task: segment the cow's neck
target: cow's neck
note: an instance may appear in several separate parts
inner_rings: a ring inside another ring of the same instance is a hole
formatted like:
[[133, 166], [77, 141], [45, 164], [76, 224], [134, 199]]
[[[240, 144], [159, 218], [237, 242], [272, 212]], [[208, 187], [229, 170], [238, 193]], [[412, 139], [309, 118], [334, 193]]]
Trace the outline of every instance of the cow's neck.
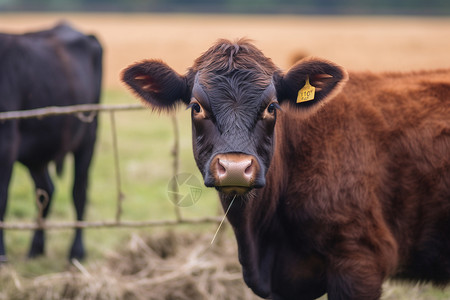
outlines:
[[[255, 293], [262, 297], [270, 297], [272, 281], [272, 272], [279, 247], [285, 247], [283, 240], [287, 238], [288, 233], [282, 227], [280, 216], [279, 205], [283, 200], [286, 188], [285, 183], [282, 179], [285, 175], [285, 167], [289, 162], [284, 161], [285, 153], [283, 153], [285, 147], [280, 147], [285, 143], [284, 130], [282, 130], [283, 125], [282, 121], [276, 125], [279, 129], [276, 133], [275, 147], [271, 165], [267, 175], [266, 187], [255, 190], [244, 196], [237, 196], [234, 200], [228, 214], [228, 219], [233, 227], [237, 239], [239, 254], [239, 259], [243, 269], [244, 278], [248, 286], [252, 288]], [[235, 196], [228, 196], [220, 194], [223, 207], [226, 211]]]
[[[274, 243], [268, 242], [270, 235], [268, 232], [276, 218], [270, 219], [269, 214], [259, 213], [265, 211], [270, 212], [270, 201], [262, 196], [264, 188], [246, 196], [238, 196], [235, 198], [227, 216], [233, 228], [236, 238], [238, 244], [239, 260], [242, 266], [244, 279], [247, 285], [258, 295], [264, 298], [271, 296], [271, 270], [273, 266], [274, 258], [276, 252], [274, 248]], [[227, 209], [231, 200], [229, 196], [220, 195], [224, 209]]]

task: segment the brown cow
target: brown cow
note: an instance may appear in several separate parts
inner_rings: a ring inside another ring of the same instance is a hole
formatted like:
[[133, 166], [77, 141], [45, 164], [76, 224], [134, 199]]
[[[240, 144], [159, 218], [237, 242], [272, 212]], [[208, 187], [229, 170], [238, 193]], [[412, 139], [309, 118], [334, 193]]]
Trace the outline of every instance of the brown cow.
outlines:
[[170, 110], [181, 102], [192, 108], [192, 128], [194, 155], [206, 185], [218, 189], [223, 208], [231, 206], [228, 217], [236, 235], [245, 282], [257, 295], [274, 299], [314, 299], [328, 292], [328, 299], [380, 299], [382, 281], [390, 277], [414, 281], [430, 282], [442, 286], [450, 281], [450, 70], [396, 74], [351, 73], [349, 77], [343, 68], [324, 60], [311, 58], [300, 61], [284, 74], [252, 44], [244, 39], [234, 43], [222, 39], [198, 58], [184, 77], [178, 74], [161, 61], [149, 60], [132, 65], [123, 72], [123, 79], [139, 97], [155, 109]]

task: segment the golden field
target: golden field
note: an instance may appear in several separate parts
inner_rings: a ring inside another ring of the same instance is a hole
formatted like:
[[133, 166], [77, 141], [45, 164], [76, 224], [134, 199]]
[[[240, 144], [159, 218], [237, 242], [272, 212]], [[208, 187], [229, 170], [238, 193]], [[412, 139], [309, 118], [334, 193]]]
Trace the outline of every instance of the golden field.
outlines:
[[147, 58], [155, 58], [162, 59], [182, 74], [200, 54], [219, 38], [234, 39], [244, 37], [252, 39], [259, 48], [279, 66], [284, 69], [288, 68], [294, 55], [299, 52], [328, 59], [340, 64], [350, 70], [398, 71], [439, 68], [450, 68], [450, 18], [376, 17], [322, 17], [269, 15], [261, 16], [241, 15], [237, 16], [215, 15], [128, 14], [2, 14], [0, 18], [0, 32], [20, 33], [51, 26], [59, 20], [67, 20], [82, 31], [95, 34], [103, 43], [105, 51], [105, 88], [122, 88], [119, 79], [120, 70], [131, 63]]

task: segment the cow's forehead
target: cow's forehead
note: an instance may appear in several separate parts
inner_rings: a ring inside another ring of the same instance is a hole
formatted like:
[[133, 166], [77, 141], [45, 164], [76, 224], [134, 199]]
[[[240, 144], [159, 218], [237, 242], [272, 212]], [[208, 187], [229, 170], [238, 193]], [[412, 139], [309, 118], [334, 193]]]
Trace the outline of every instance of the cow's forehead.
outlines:
[[195, 77], [193, 91], [193, 96], [199, 100], [209, 105], [225, 102], [231, 103], [234, 107], [243, 106], [258, 106], [271, 101], [275, 98], [276, 93], [273, 81], [271, 77], [266, 75], [254, 74], [253, 70], [236, 70], [228, 75], [220, 75], [209, 73], [198, 72]]
[[255, 123], [264, 106], [275, 98], [275, 90], [273, 82], [273, 74], [278, 70], [269, 58], [265, 57], [263, 53], [246, 40], [242, 39], [234, 43], [226, 40], [221, 40], [198, 58], [191, 69], [195, 75], [192, 93], [210, 112], [216, 120], [219, 128], [225, 130], [236, 126], [250, 129]]
[[208, 72], [213, 72], [217, 74], [226, 74], [232, 72], [237, 69], [258, 69], [261, 73], [272, 74], [277, 68], [273, 63], [270, 58], [268, 58], [258, 49], [246, 39], [242, 39], [235, 42], [233, 42], [226, 40], [220, 40], [198, 58], [195, 61], [192, 69], [196, 71], [202, 70]]
[[213, 78], [209, 77], [206, 81], [202, 81], [202, 76], [198, 75], [196, 78], [193, 90], [193, 97], [202, 103], [205, 107], [214, 117], [217, 126], [221, 132], [235, 132], [245, 130], [251, 131], [265, 106], [266, 106], [272, 101], [276, 99], [276, 93], [274, 85], [271, 79], [262, 80], [255, 82], [246, 73], [235, 76], [217, 76]]

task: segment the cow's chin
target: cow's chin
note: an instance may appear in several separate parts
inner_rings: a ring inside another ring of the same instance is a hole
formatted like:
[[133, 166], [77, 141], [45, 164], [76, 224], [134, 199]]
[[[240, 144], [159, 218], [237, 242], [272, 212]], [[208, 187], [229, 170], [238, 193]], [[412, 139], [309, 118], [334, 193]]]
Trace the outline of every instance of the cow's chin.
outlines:
[[216, 189], [221, 193], [228, 195], [244, 195], [251, 191], [254, 188], [249, 187], [239, 186], [216, 186]]

